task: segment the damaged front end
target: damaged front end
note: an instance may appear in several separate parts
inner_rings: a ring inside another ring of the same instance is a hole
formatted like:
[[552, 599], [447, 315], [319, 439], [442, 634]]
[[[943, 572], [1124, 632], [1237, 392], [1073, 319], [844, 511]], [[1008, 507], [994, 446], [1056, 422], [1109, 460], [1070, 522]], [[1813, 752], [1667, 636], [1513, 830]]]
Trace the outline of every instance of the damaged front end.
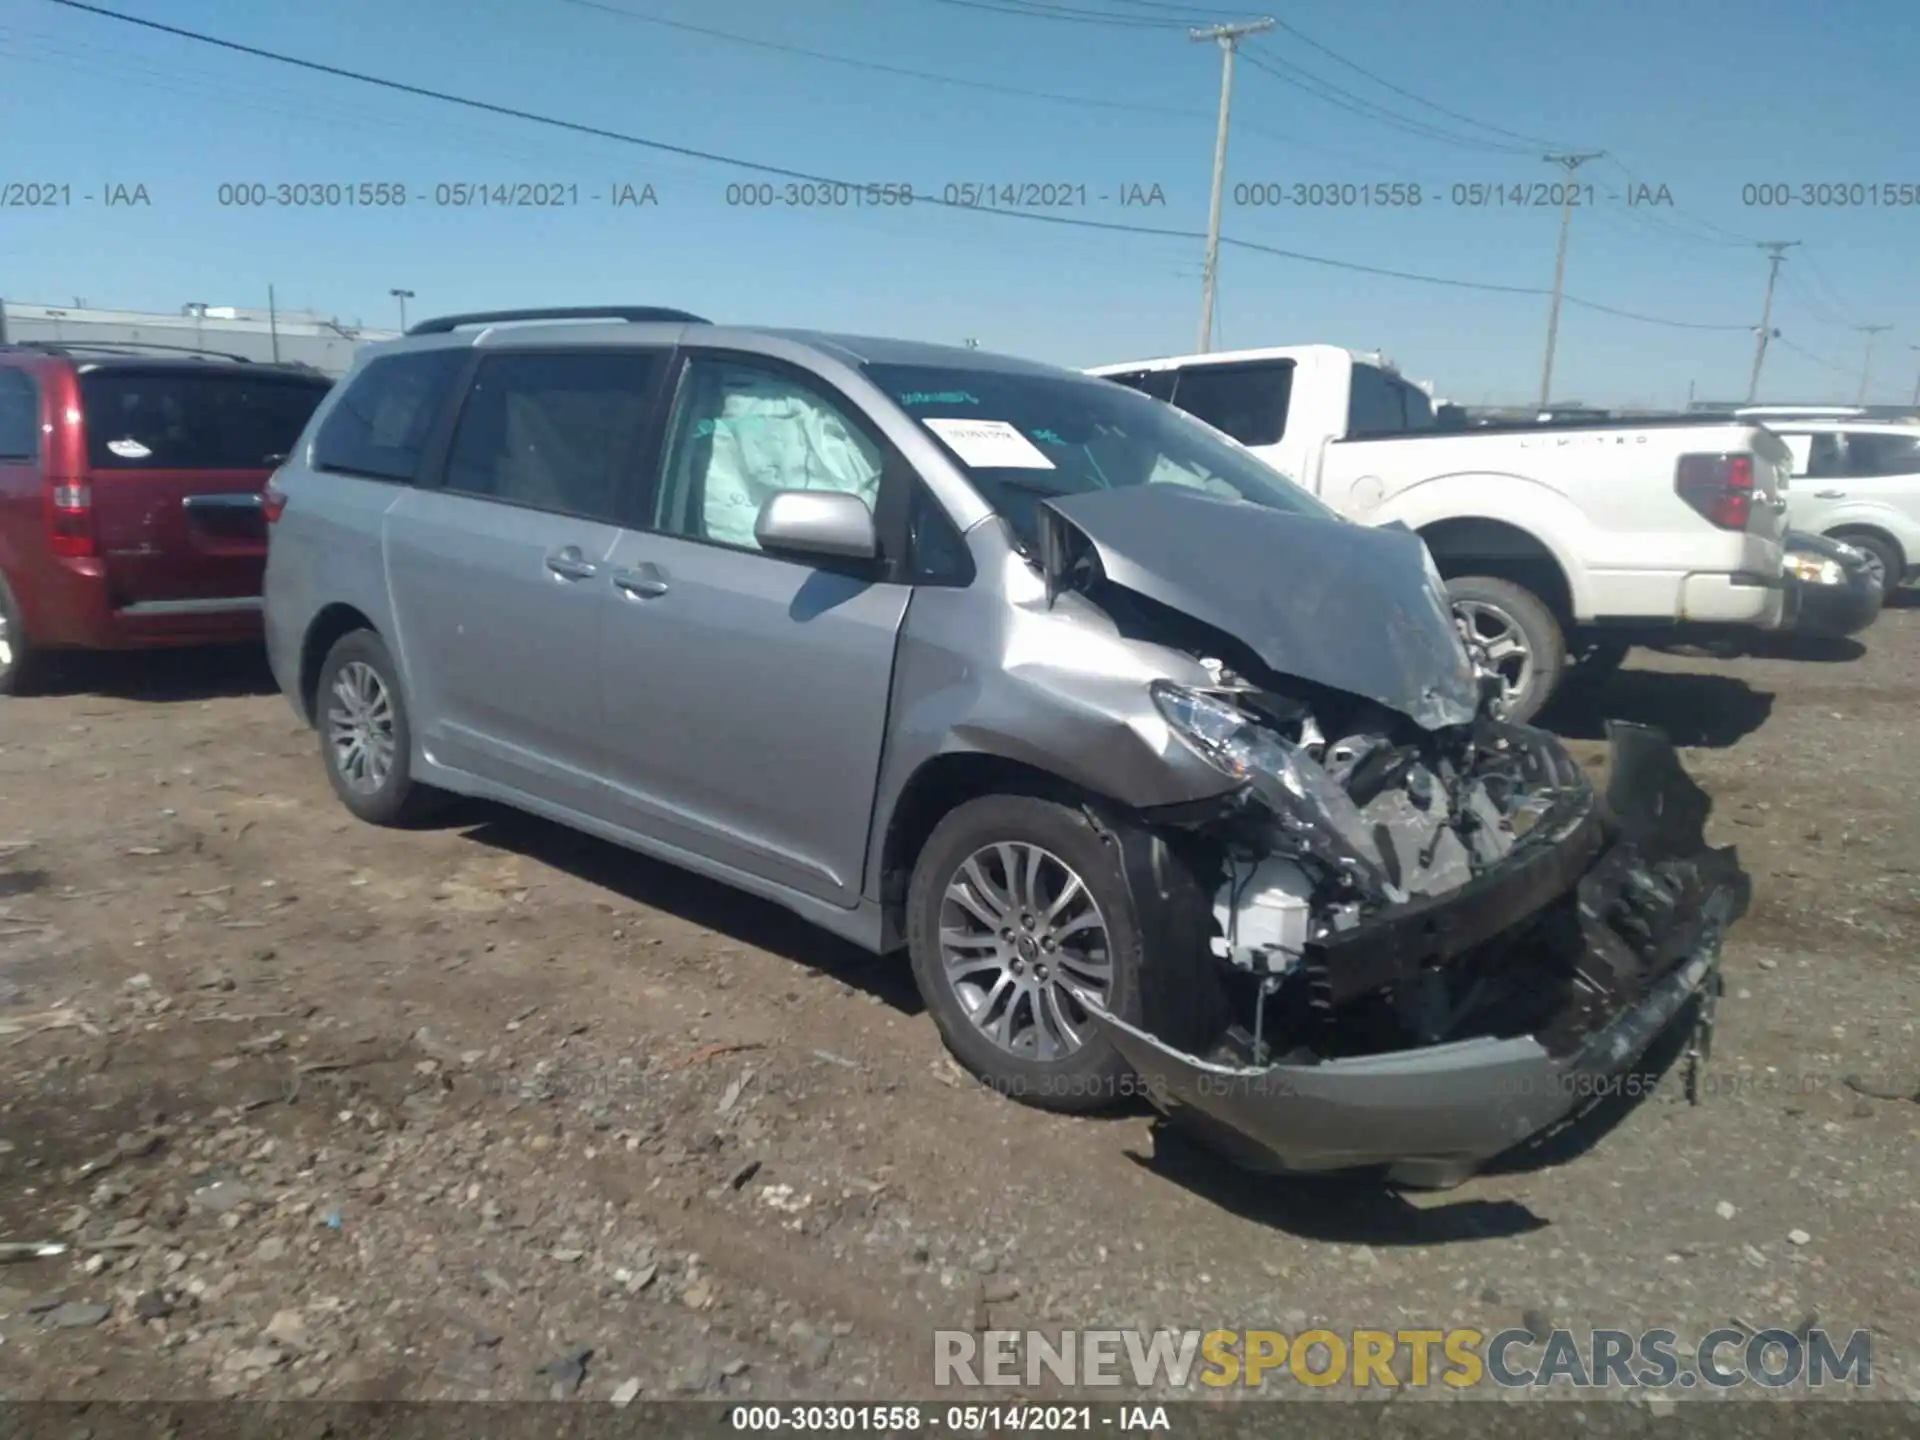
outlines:
[[1604, 801], [1553, 736], [1489, 718], [1423, 736], [1383, 713], [1359, 730], [1328, 739], [1306, 707], [1223, 674], [1219, 689], [1156, 686], [1155, 698], [1175, 732], [1246, 784], [1212, 815], [1172, 817], [1189, 865], [1218, 875], [1211, 957], [1195, 980], [1206, 994], [1204, 1033], [1157, 1034], [1096, 1010], [1094, 1020], [1145, 1079], [1158, 1107], [1253, 1167], [1312, 1172], [1384, 1165], [1399, 1184], [1458, 1184], [1488, 1159], [1588, 1108], [1696, 998], [1711, 1014], [1722, 934], [1747, 909], [1750, 883], [1733, 850], [1708, 848], [1702, 830], [1710, 805], [1658, 731], [1611, 725], [1611, 776]]
[[[1061, 504], [1044, 549], [1050, 584], [1085, 593], [1127, 632], [1187, 651], [1211, 679], [1203, 685], [1154, 682], [1151, 698], [1172, 737], [1238, 783], [1223, 797], [1148, 816], [1152, 858], [1128, 861], [1136, 886], [1152, 886], [1156, 911], [1174, 904], [1167, 874], [1188, 876], [1186, 918], [1156, 937], [1162, 989], [1137, 1026], [1089, 1003], [1091, 1019], [1142, 1076], [1158, 1108], [1253, 1167], [1299, 1172], [1385, 1166], [1396, 1184], [1444, 1186], [1590, 1106], [1690, 1007], [1707, 1035], [1724, 931], [1747, 910], [1751, 885], [1733, 850], [1706, 845], [1709, 799], [1685, 773], [1670, 742], [1646, 726], [1610, 725], [1611, 768], [1604, 798], [1554, 736], [1468, 704], [1471, 669], [1438, 599], [1439, 580], [1386, 548], [1405, 543], [1359, 527], [1311, 530], [1202, 503], [1102, 499]], [[1203, 524], [1254, 530], [1264, 547], [1292, 545], [1284, 584], [1167, 566], [1152, 549], [1149, 506], [1183, 505], [1181, 535]], [[1366, 626], [1345, 629], [1357, 658], [1349, 667], [1327, 630], [1306, 631], [1285, 596], [1321, 614], [1370, 606]], [[1357, 636], [1392, 634], [1386, 661]], [[1192, 936], [1211, 930], [1210, 953], [1193, 954]]]

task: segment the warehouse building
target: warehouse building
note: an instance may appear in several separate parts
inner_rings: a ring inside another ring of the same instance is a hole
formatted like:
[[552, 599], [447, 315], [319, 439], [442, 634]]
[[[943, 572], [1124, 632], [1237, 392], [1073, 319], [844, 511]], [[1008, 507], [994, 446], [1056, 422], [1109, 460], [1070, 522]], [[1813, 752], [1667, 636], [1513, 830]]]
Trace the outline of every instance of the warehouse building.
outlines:
[[81, 345], [135, 345], [166, 353], [171, 349], [235, 356], [258, 362], [280, 361], [305, 364], [336, 378], [346, 372], [359, 345], [394, 338], [398, 332], [362, 326], [307, 312], [189, 304], [172, 314], [5, 302], [0, 302], [0, 343], [45, 343]]

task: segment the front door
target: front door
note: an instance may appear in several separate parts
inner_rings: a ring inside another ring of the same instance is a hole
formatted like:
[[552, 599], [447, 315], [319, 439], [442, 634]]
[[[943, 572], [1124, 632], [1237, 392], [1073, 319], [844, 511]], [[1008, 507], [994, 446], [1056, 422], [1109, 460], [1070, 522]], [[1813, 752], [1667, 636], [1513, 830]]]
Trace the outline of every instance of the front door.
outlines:
[[505, 352], [482, 359], [461, 410], [438, 486], [406, 490], [387, 514], [388, 574], [423, 742], [434, 759], [579, 813], [604, 812], [598, 651], [610, 590], [608, 562], [635, 485], [665, 353], [611, 347], [601, 350]]
[[721, 863], [849, 908], [857, 902], [886, 721], [895, 643], [911, 589], [856, 566], [837, 569], [776, 558], [758, 550], [752, 531], [761, 503], [780, 489], [841, 489], [876, 507], [883, 479], [896, 483], [884, 444], [849, 402], [803, 374], [748, 359], [694, 355], [681, 382], [650, 526], [622, 533], [609, 560], [612, 592], [603, 624], [601, 676], [608, 773], [623, 824]]

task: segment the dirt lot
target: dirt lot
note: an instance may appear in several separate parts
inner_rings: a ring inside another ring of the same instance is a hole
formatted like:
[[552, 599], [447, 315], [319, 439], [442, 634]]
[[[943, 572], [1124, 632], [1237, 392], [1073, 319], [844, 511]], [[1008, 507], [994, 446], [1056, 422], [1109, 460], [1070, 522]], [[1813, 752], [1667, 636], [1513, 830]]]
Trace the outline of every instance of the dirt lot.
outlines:
[[1688, 1105], [1675, 1072], [1642, 1104], [1598, 1115], [1561, 1145], [1441, 1195], [1403, 1197], [1348, 1183], [1251, 1180], [1154, 1133], [1148, 1114], [1075, 1121], [1024, 1110], [972, 1084], [946, 1058], [900, 964], [869, 960], [765, 906], [548, 824], [477, 806], [418, 834], [353, 823], [327, 791], [311, 737], [251, 656], [137, 657], [78, 666], [58, 694], [0, 706], [0, 1240], [66, 1242], [67, 1255], [0, 1266], [0, 1393], [11, 1397], [314, 1396], [353, 1398], [640, 1396], [929, 1395], [934, 1326], [1567, 1326], [1872, 1328], [1877, 1393], [1920, 1399], [1920, 1189], [1916, 1188], [1920, 894], [1920, 609], [1895, 609], [1842, 659], [1636, 659], [1595, 703], [1556, 722], [1584, 756], [1596, 754], [1603, 712], [1665, 724], [1716, 801], [1715, 839], [1738, 844], [1757, 884], [1754, 911], [1736, 931], [1705, 1103]]

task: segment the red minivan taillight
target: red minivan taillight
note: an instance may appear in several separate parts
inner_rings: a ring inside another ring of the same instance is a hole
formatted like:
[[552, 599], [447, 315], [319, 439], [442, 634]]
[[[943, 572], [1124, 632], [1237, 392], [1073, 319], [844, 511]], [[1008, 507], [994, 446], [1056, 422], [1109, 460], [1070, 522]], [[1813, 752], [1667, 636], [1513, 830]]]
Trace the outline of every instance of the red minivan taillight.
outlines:
[[1709, 454], [1682, 455], [1678, 463], [1675, 484], [1676, 494], [1717, 528], [1735, 531], [1746, 530], [1751, 516], [1755, 482], [1753, 458], [1749, 455]]
[[261, 491], [261, 503], [264, 519], [269, 524], [276, 523], [284, 511], [287, 501], [287, 495], [270, 480]]
[[85, 481], [56, 480], [49, 484], [47, 492], [48, 510], [49, 547], [54, 555], [74, 557], [92, 556], [96, 553], [91, 488]]

